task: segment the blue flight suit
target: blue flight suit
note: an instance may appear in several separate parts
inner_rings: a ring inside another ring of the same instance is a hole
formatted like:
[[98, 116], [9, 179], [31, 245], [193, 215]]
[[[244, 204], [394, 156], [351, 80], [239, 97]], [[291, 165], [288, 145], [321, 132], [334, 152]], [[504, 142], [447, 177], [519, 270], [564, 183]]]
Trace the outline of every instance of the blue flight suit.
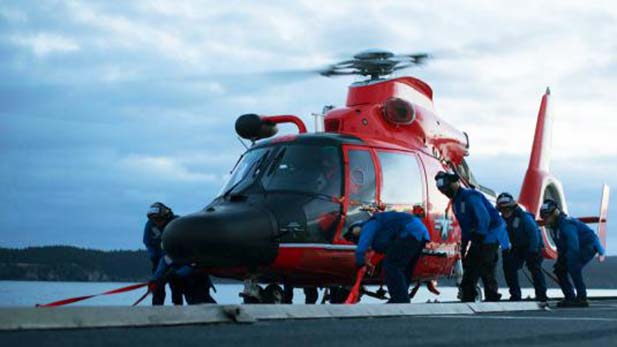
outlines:
[[[557, 225], [554, 229], [553, 235], [557, 248], [558, 254], [558, 258], [554, 266], [554, 272], [558, 279], [561, 288], [566, 300], [573, 300], [576, 298], [580, 300], [586, 300], [587, 296], [586, 289], [582, 274], [582, 268], [597, 254], [604, 255], [605, 251], [597, 235], [587, 225], [575, 218], [569, 217], [562, 213], [558, 218]], [[568, 276], [572, 278], [576, 291], [576, 296], [573, 287]]]
[[[154, 271], [158, 265], [163, 253], [161, 246], [161, 239], [164, 228], [160, 230], [155, 223], [148, 219], [144, 227], [143, 238], [143, 243], [145, 246], [150, 257], [153, 262]], [[168, 223], [177, 218], [177, 215], [172, 215], [167, 223]]]
[[394, 303], [410, 303], [408, 290], [415, 265], [420, 256], [426, 242], [430, 240], [428, 231], [420, 219], [408, 213], [390, 211], [376, 214], [362, 224], [362, 229], [356, 250], [356, 265], [360, 267], [365, 264], [365, 253], [370, 248], [375, 251], [384, 254], [383, 266], [386, 284], [391, 298], [389, 302]]
[[[165, 227], [160, 228], [152, 221], [148, 219], [144, 227], [143, 238], [143, 242], [149, 255], [152, 267], [152, 273], [154, 274], [164, 254], [161, 245], [161, 238]], [[182, 288], [183, 286], [182, 281], [177, 278], [172, 278], [169, 282], [172, 294], [172, 302], [177, 305], [182, 305]], [[152, 294], [152, 305], [163, 305], [166, 295], [164, 286], [158, 286]], [[176, 215], [172, 215], [166, 224], [179, 217]]]
[[509, 238], [511, 242], [511, 250], [503, 250], [503, 268], [506, 281], [511, 295], [510, 300], [521, 300], [521, 291], [518, 276], [518, 272], [525, 263], [531, 274], [537, 300], [542, 301], [547, 301], [545, 278], [541, 266], [543, 259], [541, 251], [544, 247], [542, 235], [533, 215], [524, 211], [520, 206], [516, 206], [513, 211], [512, 215], [508, 218], [504, 218]]
[[510, 248], [510, 244], [504, 221], [497, 210], [486, 198], [483, 194], [475, 190], [460, 187], [453, 199], [453, 210], [462, 232], [462, 251], [464, 252], [469, 240], [472, 244], [463, 259], [464, 272], [461, 284], [463, 301], [474, 301], [476, 296], [476, 287], [478, 280], [482, 278], [485, 294], [486, 301], [498, 301], [501, 296], [498, 292], [498, 287], [495, 275], [495, 268], [498, 258], [497, 254], [499, 246], [505, 250]]
[[194, 267], [187, 265], [177, 265], [173, 263], [171, 259], [163, 254], [155, 272], [152, 276], [151, 281], [158, 282], [157, 286], [164, 285], [165, 278], [169, 276], [174, 276], [180, 279], [183, 287], [181, 292], [184, 296], [188, 305], [207, 303], [217, 303], [210, 295], [210, 288], [214, 288], [209, 276], [203, 272], [197, 271]]

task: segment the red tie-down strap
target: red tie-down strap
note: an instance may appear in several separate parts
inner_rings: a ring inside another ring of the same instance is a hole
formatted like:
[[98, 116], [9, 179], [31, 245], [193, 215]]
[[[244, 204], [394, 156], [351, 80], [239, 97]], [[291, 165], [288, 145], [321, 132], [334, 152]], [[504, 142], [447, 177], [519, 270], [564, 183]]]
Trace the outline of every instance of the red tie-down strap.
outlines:
[[350, 292], [344, 304], [353, 304], [357, 303], [360, 299], [361, 293], [360, 295], [361, 285], [362, 281], [367, 272], [372, 273], [377, 265], [381, 262], [384, 257], [384, 254], [372, 251], [368, 251], [366, 255], [367, 260], [366, 264], [359, 269], [358, 270], [355, 283]]
[[[75, 297], [57, 301], [45, 304], [36, 304], [35, 307], [54, 307], [61, 306], [89, 299], [95, 297], [99, 296], [116, 294], [135, 290], [144, 287], [148, 285], [148, 283], [139, 283], [128, 286], [108, 291], [98, 294], [83, 296]], [[136, 304], [140, 302], [145, 298], [150, 291], [148, 291]]]

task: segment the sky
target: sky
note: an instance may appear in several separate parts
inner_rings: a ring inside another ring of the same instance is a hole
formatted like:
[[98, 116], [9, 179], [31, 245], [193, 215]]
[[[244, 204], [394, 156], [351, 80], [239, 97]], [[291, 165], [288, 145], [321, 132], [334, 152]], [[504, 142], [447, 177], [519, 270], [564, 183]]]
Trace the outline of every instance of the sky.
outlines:
[[[481, 183], [498, 191], [518, 193], [528, 161], [538, 107], [545, 88], [550, 85], [554, 121], [551, 172], [563, 182], [571, 215], [597, 215], [603, 182], [617, 188], [617, 145], [613, 140], [617, 130], [617, 5], [609, 1], [448, 1], [152, 1], [0, 1], [0, 247], [64, 244], [103, 249], [140, 249], [146, 209], [154, 201], [164, 201], [180, 215], [200, 210], [216, 195], [243, 148], [235, 136], [233, 124], [241, 113], [296, 114], [312, 127], [311, 112], [320, 112], [324, 105], [343, 105], [351, 77], [331, 79], [307, 73], [372, 47], [400, 53], [431, 52], [435, 58], [422, 68], [403, 71], [429, 82], [434, 91], [435, 110], [446, 120], [471, 136], [470, 165]], [[608, 254], [617, 255], [617, 233], [611, 218], [617, 218], [617, 197], [612, 198], [609, 210]], [[282, 133], [294, 130], [283, 126]]]

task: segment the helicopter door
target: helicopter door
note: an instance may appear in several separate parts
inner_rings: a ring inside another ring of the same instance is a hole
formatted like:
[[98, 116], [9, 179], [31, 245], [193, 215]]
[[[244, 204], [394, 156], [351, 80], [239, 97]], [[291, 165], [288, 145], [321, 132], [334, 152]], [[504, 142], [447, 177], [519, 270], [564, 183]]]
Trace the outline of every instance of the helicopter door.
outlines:
[[368, 205], [374, 205], [376, 202], [376, 174], [374, 161], [370, 150], [361, 148], [352, 148], [346, 148], [345, 155], [346, 166], [345, 189], [345, 195], [346, 199], [345, 208], [345, 216], [344, 230], [356, 221], [365, 220], [369, 218], [370, 214], [362, 208]]

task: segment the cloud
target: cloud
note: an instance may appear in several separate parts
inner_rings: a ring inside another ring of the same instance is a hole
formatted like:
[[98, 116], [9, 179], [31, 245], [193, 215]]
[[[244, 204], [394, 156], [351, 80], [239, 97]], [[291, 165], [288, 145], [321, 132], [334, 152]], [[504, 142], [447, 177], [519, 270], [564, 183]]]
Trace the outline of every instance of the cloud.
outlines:
[[148, 177], [152, 178], [156, 177], [157, 181], [186, 182], [191, 182], [195, 183], [204, 182], [222, 182], [222, 179], [213, 174], [192, 171], [183, 166], [183, 165], [173, 158], [159, 156], [159, 157], [136, 155], [131, 155], [120, 160], [120, 166], [125, 169], [131, 174], [146, 178]]
[[58, 54], [69, 53], [77, 51], [80, 49], [79, 45], [74, 41], [69, 38], [57, 34], [47, 33], [41, 33], [31, 36], [13, 36], [8, 39], [18, 45], [24, 46], [32, 50], [37, 57], [45, 57], [51, 54]]
[[[368, 48], [384, 48], [399, 52], [430, 51], [437, 57], [424, 68], [404, 71], [428, 82], [435, 92], [435, 106], [442, 118], [471, 135], [471, 164], [480, 181], [496, 189], [518, 191], [526, 165], [541, 95], [550, 85], [555, 123], [553, 143], [554, 173], [564, 181], [573, 213], [594, 214], [600, 181], [614, 183], [617, 148], [609, 142], [615, 132], [614, 86], [617, 82], [616, 8], [609, 0], [590, 3], [555, 1], [549, 2], [519, 1], [516, 6], [498, 1], [420, 3], [404, 1], [356, 2], [306, 1], [215, 2], [142, 0], [119, 4], [106, 1], [24, 1], [0, 4], [0, 191], [7, 192], [0, 204], [0, 235], [4, 245], [67, 243], [105, 248], [135, 248], [140, 246], [139, 235], [145, 205], [157, 200], [165, 200], [182, 214], [202, 208], [219, 191], [224, 178], [243, 150], [232, 129], [236, 116], [245, 113], [272, 114], [297, 114], [311, 127], [310, 113], [320, 111], [325, 104], [344, 105], [350, 78], [324, 79], [308, 72]], [[105, 218], [93, 218], [92, 211], [106, 211]], [[610, 252], [617, 252], [617, 239], [612, 238]], [[613, 198], [609, 215], [617, 213]], [[282, 133], [294, 131], [293, 127], [282, 127]]]

